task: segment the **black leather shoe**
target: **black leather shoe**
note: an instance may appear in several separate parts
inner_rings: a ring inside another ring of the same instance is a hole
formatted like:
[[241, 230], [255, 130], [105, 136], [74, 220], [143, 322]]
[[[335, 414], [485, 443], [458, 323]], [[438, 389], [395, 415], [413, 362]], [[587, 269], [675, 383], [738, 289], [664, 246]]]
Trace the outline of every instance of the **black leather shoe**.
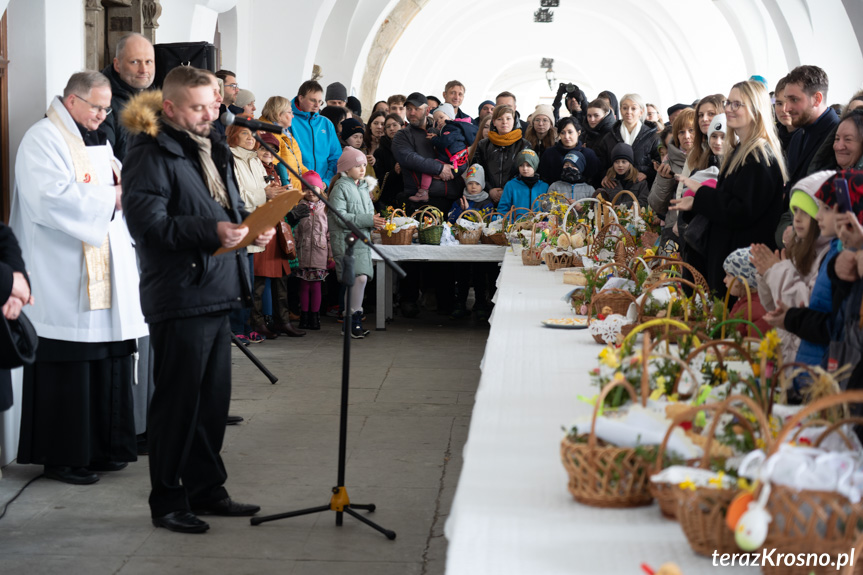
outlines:
[[191, 512], [185, 510], [172, 512], [160, 517], [156, 517], [152, 518], [152, 522], [155, 527], [162, 527], [174, 532], [185, 533], [205, 533], [209, 528], [209, 524], [201, 520]]
[[88, 485], [99, 481], [99, 476], [85, 468], [76, 468], [60, 466], [44, 466], [44, 477], [66, 483], [76, 485]]
[[244, 419], [242, 416], [234, 415], [227, 415], [226, 425], [236, 425], [244, 421]]
[[260, 511], [260, 506], [256, 505], [239, 503], [234, 501], [229, 497], [222, 500], [205, 504], [193, 505], [193, 509], [194, 513], [201, 515], [236, 516], [251, 516]]
[[128, 462], [102, 461], [97, 462], [92, 462], [88, 465], [87, 469], [94, 472], [109, 472], [122, 470], [128, 466]]

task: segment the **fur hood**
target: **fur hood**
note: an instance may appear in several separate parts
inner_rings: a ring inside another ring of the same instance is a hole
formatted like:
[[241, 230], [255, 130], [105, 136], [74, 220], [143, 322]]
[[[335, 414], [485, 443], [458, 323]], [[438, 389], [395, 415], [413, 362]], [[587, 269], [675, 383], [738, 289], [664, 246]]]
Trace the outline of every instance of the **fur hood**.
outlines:
[[146, 134], [154, 138], [158, 136], [160, 129], [159, 119], [162, 112], [162, 92], [158, 90], [141, 92], [130, 99], [120, 118], [121, 123], [131, 135]]

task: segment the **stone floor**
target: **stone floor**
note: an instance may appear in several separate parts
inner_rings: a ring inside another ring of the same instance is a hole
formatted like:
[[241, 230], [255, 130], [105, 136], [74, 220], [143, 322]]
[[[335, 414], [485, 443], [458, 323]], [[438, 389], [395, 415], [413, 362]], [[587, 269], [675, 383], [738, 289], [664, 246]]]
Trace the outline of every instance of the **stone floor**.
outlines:
[[[442, 531], [455, 491], [488, 327], [425, 313], [415, 320], [398, 319], [384, 332], [373, 332], [367, 339], [353, 342], [347, 472], [348, 493], [356, 503], [376, 503], [377, 509], [369, 518], [398, 533], [395, 542], [346, 515], [343, 527], [335, 528], [335, 513], [328, 512], [250, 526], [247, 518], [208, 518], [212, 528], [206, 535], [182, 535], [151, 527], [147, 502], [149, 483], [146, 456], [118, 473], [104, 474], [97, 485], [78, 487], [40, 478], [27, 488], [0, 521], [0, 573], [55, 574], [173, 574], [386, 575], [443, 574], [447, 544]], [[263, 515], [329, 504], [330, 488], [336, 484], [342, 341], [337, 323], [327, 317], [322, 330], [300, 339], [281, 338], [251, 347], [280, 380], [272, 386], [238, 350], [233, 349], [233, 397], [231, 413], [245, 416], [245, 423], [227, 429], [223, 455], [229, 475], [227, 487], [236, 500], [261, 504]], [[12, 464], [4, 468], [0, 488], [0, 506], [42, 469]]]

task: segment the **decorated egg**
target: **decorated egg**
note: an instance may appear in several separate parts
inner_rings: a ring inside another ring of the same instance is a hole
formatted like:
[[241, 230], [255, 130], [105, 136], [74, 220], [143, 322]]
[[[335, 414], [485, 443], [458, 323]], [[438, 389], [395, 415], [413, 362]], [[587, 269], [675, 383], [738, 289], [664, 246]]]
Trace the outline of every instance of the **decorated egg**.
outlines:
[[726, 515], [726, 524], [730, 530], [734, 531], [740, 519], [746, 511], [750, 502], [754, 501], [754, 497], [752, 493], [746, 492], [738, 494], [732, 501], [728, 508]]
[[589, 310], [587, 305], [586, 304], [582, 304], [579, 308], [579, 314], [582, 315], [587, 315]]
[[571, 245], [576, 248], [580, 248], [585, 245], [585, 241], [584, 236], [580, 233], [575, 233], [571, 238]]
[[565, 249], [570, 247], [571, 243], [569, 234], [562, 232], [558, 239], [558, 246]]
[[735, 541], [740, 549], [744, 551], [755, 551], [763, 545], [766, 539], [768, 530], [768, 525], [772, 519], [769, 513], [759, 504], [753, 502], [748, 506], [748, 510], [741, 516], [735, 528]]

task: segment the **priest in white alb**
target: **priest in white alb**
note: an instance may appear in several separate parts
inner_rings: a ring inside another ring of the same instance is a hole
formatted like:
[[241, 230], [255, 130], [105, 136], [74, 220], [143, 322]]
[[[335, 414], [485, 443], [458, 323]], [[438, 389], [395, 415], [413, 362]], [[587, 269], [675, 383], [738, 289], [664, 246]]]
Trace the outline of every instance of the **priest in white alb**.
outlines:
[[23, 257], [27, 263], [34, 304], [24, 310], [40, 337], [36, 362], [24, 369], [21, 433], [17, 463], [44, 464], [46, 477], [74, 484], [92, 484], [100, 479], [96, 472], [116, 471], [137, 459], [132, 399], [137, 338], [147, 335], [147, 328], [141, 312], [135, 251], [121, 209], [120, 165], [98, 127], [111, 112], [111, 89], [109, 79], [95, 71], [74, 73], [61, 96], [53, 99], [44, 117], [27, 131], [18, 149], [10, 224], [19, 240]]

